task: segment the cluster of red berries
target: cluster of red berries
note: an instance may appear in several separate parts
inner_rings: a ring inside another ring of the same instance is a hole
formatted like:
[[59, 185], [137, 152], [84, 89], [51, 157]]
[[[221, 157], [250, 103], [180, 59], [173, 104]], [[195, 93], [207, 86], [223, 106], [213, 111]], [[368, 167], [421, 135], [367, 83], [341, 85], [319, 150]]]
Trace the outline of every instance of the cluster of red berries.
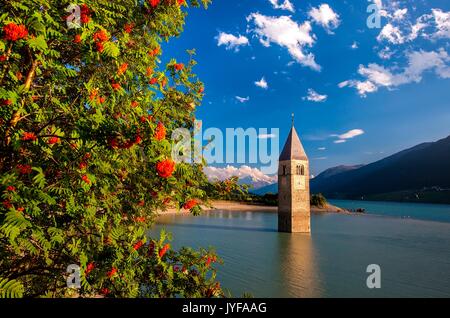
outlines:
[[53, 136], [49, 138], [47, 142], [47, 143], [51, 145], [56, 144], [60, 142], [60, 138], [57, 136]]
[[118, 272], [117, 268], [113, 267], [112, 268], [107, 274], [108, 277], [111, 278]]
[[18, 163], [17, 168], [19, 172], [19, 173], [24, 175], [26, 174], [30, 174], [32, 171], [32, 167], [30, 165], [24, 164], [19, 164]]
[[18, 25], [12, 22], [7, 24], [3, 27], [4, 37], [5, 40], [16, 41], [27, 37], [28, 33], [28, 31], [24, 24]]
[[16, 190], [17, 189], [13, 186], [8, 186], [6, 189], [7, 192], [15, 192]]
[[116, 91], [117, 91], [121, 89], [121, 84], [119, 83], [114, 82], [116, 81], [112, 81], [111, 86], [115, 92]]
[[156, 128], [155, 133], [155, 139], [159, 141], [160, 141], [166, 138], [166, 129], [164, 125], [160, 122], [159, 122]]
[[124, 31], [129, 34], [131, 33], [134, 27], [134, 24], [132, 23], [128, 23], [124, 25]]
[[144, 217], [136, 217], [135, 220], [137, 223], [144, 223], [146, 222], [146, 218]]
[[96, 44], [97, 51], [101, 53], [104, 49], [104, 42], [108, 41], [109, 40], [109, 36], [107, 32], [106, 31], [102, 29], [94, 33], [93, 38], [93, 39]]
[[193, 208], [198, 205], [198, 201], [195, 199], [191, 199], [187, 201], [186, 201], [184, 205], [183, 204], [183, 208], [187, 210], [191, 210]]
[[161, 0], [149, 0], [149, 3], [152, 8], [154, 8], [159, 5], [160, 1]]
[[133, 249], [136, 251], [141, 248], [144, 244], [142, 240], [139, 241], [133, 245]]
[[37, 135], [36, 137], [35, 133], [31, 132], [24, 132], [22, 135], [22, 141], [36, 141], [37, 139]]
[[81, 43], [81, 36], [80, 34], [76, 34], [74, 38], [73, 43], [77, 43], [75, 44]]
[[158, 175], [163, 178], [167, 178], [171, 177], [175, 169], [175, 162], [169, 159], [167, 159], [157, 163], [156, 168]]
[[95, 264], [91, 262], [87, 265], [85, 272], [85, 276], [88, 276], [91, 271], [95, 268]]
[[87, 175], [83, 175], [81, 179], [82, 179], [83, 182], [87, 184], [91, 184], [91, 181]]
[[80, 19], [83, 24], [85, 24], [89, 23], [91, 17], [90, 16], [90, 10], [86, 4], [82, 4], [80, 8]]
[[209, 267], [211, 263], [213, 263], [217, 262], [217, 257], [215, 256], [209, 256], [209, 254], [206, 258], [205, 264], [207, 268], [208, 267]]
[[95, 101], [101, 104], [102, 104], [106, 101], [106, 97], [102, 96], [98, 96], [98, 89], [93, 89], [95, 90], [92, 90], [89, 96], [89, 98], [91, 101]]
[[166, 243], [168, 244], [166, 244], [160, 249], [158, 254], [161, 259], [167, 252], [170, 248], [170, 244]]
[[176, 71], [180, 71], [184, 69], [184, 64], [182, 63], [176, 63], [175, 65], [174, 63], [174, 68]]
[[119, 76], [120, 76], [125, 73], [128, 67], [128, 63], [122, 63], [119, 68], [117, 74]]
[[140, 144], [142, 141], [142, 137], [138, 134], [136, 136], [134, 140], [129, 140], [123, 143], [120, 143], [118, 139], [119, 138], [112, 138], [109, 143], [112, 149], [129, 149], [135, 145]]
[[8, 106], [12, 104], [12, 100], [8, 99], [0, 99], [0, 104], [3, 105]]
[[150, 50], [148, 53], [149, 55], [153, 57], [157, 56], [160, 52], [160, 47], [155, 47], [155, 48]]
[[[176, 3], [180, 6], [184, 4], [185, 4], [185, 0], [165, 0], [170, 4]], [[152, 8], [154, 8], [158, 6], [160, 4], [161, 0], [149, 0], [149, 3]]]

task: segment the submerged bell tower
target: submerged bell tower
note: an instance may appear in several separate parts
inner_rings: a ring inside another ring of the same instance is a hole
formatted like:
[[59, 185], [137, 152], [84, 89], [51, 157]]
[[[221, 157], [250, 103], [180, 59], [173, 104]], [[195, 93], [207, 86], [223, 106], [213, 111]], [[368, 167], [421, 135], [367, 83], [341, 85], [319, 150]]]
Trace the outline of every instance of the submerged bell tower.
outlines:
[[278, 231], [292, 233], [310, 233], [310, 198], [309, 175], [309, 161], [294, 126], [294, 115], [292, 115], [292, 127], [286, 142], [279, 158], [278, 177]]

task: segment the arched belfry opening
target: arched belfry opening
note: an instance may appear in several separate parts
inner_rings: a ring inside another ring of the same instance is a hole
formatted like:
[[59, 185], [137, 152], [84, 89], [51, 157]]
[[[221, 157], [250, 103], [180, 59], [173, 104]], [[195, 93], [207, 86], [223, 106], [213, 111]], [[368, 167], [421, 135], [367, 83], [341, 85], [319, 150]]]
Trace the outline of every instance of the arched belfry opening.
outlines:
[[305, 169], [303, 165], [297, 165], [296, 170], [296, 174], [299, 175], [304, 176], [305, 174]]

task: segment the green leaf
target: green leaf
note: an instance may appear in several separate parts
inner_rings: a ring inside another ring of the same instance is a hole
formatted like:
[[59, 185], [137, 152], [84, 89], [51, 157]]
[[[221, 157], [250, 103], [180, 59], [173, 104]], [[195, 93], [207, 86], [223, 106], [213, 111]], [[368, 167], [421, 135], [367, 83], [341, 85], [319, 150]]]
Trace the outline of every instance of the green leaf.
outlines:
[[104, 49], [103, 54], [105, 54], [107, 56], [114, 58], [118, 57], [120, 53], [120, 51], [116, 44], [112, 42], [108, 42], [104, 43]]
[[0, 277], [0, 298], [22, 298], [24, 293], [24, 287], [21, 282], [20, 282], [16, 280], [9, 280], [5, 278]]
[[47, 44], [43, 35], [40, 35], [32, 39], [31, 36], [27, 41], [28, 44], [30, 48], [31, 48], [38, 51], [44, 51], [48, 49], [48, 48]]

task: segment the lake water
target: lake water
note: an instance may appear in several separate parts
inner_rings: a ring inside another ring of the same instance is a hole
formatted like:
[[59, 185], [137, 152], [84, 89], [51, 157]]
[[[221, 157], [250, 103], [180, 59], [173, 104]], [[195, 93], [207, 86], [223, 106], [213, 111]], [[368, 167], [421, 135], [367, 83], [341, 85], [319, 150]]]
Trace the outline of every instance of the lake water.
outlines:
[[450, 222], [450, 205], [436, 204], [414, 203], [381, 202], [373, 201], [363, 201], [341, 200], [329, 200], [331, 204], [341, 207], [341, 208], [352, 209], [364, 208], [367, 214], [379, 215], [404, 218], [411, 218], [415, 219], [436, 221], [443, 222]]
[[[330, 214], [312, 215], [311, 223], [312, 231], [311, 235], [277, 233], [277, 213], [214, 211], [195, 217], [186, 214], [161, 216], [158, 222], [151, 231], [151, 235], [157, 235], [163, 227], [174, 235], [173, 247], [178, 248], [182, 246], [203, 247], [213, 246], [225, 264], [218, 266], [219, 279], [224, 287], [228, 288], [234, 296], [240, 296], [245, 292], [249, 292], [255, 297], [450, 297], [450, 223], [368, 215], [350, 215]], [[368, 289], [366, 283], [367, 276], [366, 269], [369, 264], [378, 264], [381, 268], [381, 289]], [[429, 205], [421, 205], [426, 213]]]

